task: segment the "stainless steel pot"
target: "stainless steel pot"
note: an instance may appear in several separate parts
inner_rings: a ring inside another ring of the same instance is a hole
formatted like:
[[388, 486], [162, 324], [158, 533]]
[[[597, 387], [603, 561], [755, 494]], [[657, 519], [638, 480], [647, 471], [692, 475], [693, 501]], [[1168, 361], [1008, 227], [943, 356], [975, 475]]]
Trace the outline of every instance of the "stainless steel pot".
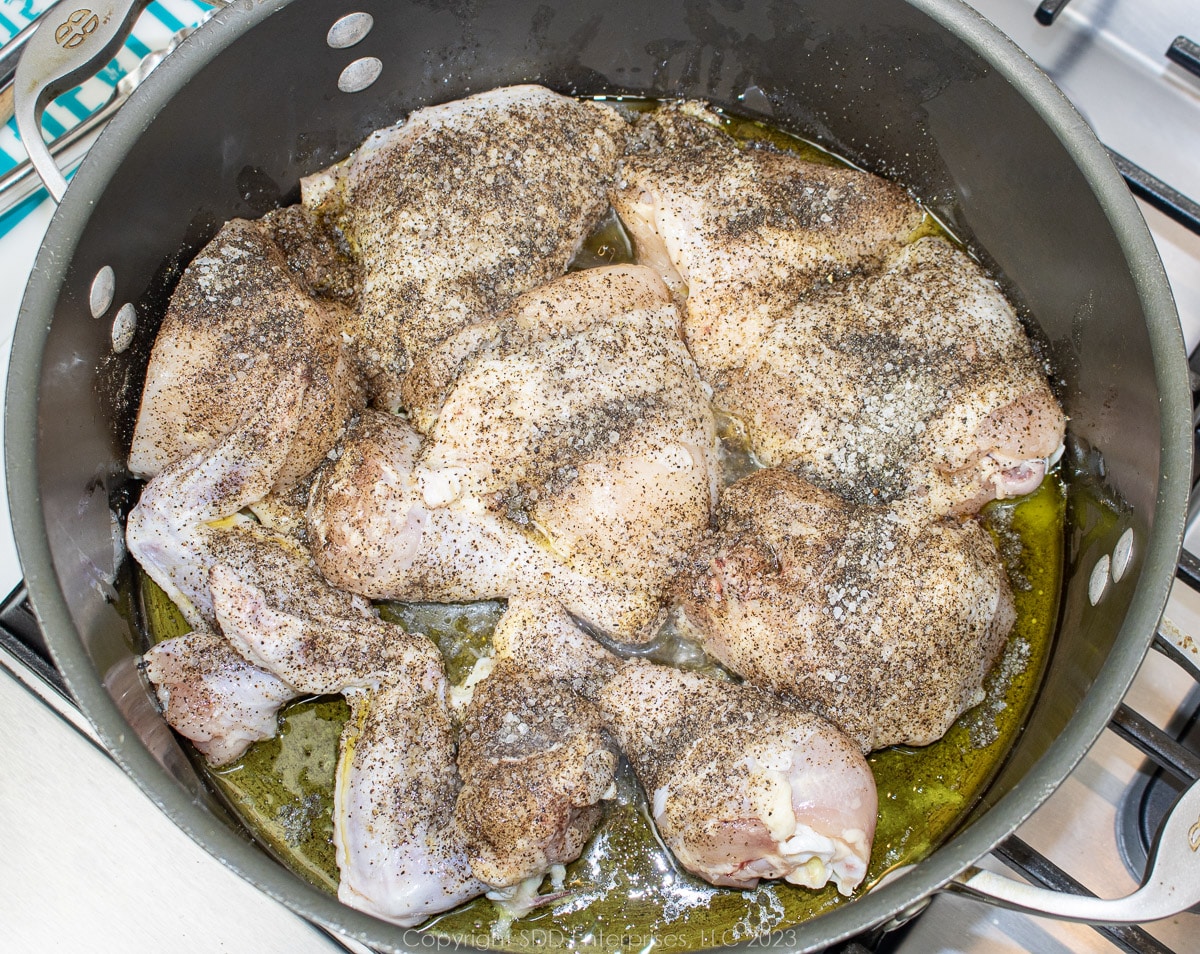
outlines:
[[[577, 2], [554, 7], [541, 0], [362, 0], [238, 0], [174, 52], [124, 107], [82, 166], [51, 224], [26, 293], [15, 338], [7, 398], [6, 449], [11, 506], [26, 582], [48, 643], [79, 704], [121, 765], [185, 831], [254, 884], [307, 917], [385, 948], [410, 949], [413, 936], [341, 905], [280, 867], [228, 820], [160, 719], [134, 664], [135, 640], [113, 588], [120, 560], [113, 543], [131, 486], [123, 462], [145, 361], [158, 318], [184, 262], [231, 216], [253, 216], [296, 196], [297, 179], [346, 154], [369, 132], [416, 107], [513, 82], [539, 82], [565, 92], [699, 97], [804, 133], [908, 187], [976, 249], [1035, 321], [1057, 367], [1079, 475], [1071, 489], [1073, 522], [1056, 647], [1034, 710], [1008, 761], [952, 839], [904, 876], [789, 933], [790, 948], [818, 948], [910, 912], [1015, 829], [1061, 782], [1106, 725], [1148, 647], [1174, 575], [1190, 480], [1190, 399], [1182, 338], [1164, 273], [1134, 201], [1084, 122], [1029, 59], [957, 0], [787, 0], [735, 3], [688, 0]], [[374, 28], [349, 49], [329, 44], [330, 25], [354, 11], [371, 13]], [[1095, 569], [1129, 531], [1133, 561], [1119, 581]], [[137, 319], [132, 348], [114, 354], [113, 323]], [[110, 305], [92, 289], [106, 265], [116, 280]], [[1107, 498], [1106, 520], [1090, 520], [1087, 501]]]

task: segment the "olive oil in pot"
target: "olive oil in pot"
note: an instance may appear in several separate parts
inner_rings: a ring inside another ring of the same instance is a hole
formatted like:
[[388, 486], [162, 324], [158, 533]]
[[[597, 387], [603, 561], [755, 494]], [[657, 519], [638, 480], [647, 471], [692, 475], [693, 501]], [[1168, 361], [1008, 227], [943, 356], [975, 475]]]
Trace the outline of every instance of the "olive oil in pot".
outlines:
[[[715, 888], [681, 871], [656, 836], [643, 795], [628, 766], [622, 764], [616, 795], [582, 857], [556, 874], [531, 912], [516, 920], [484, 897], [431, 920], [422, 930], [455, 941], [516, 951], [553, 946], [628, 953], [666, 946], [679, 950], [697, 950], [733, 943], [790, 927], [847, 901], [831, 886], [818, 892], [781, 882], [763, 883], [753, 892]], [[871, 863], [860, 894], [895, 867], [920, 861], [951, 834], [993, 778], [1015, 740], [1034, 699], [1051, 647], [1063, 574], [1065, 487], [1054, 473], [1028, 498], [989, 504], [981, 518], [996, 539], [1013, 587], [1018, 618], [1001, 659], [985, 684], [986, 701], [963, 715], [940, 741], [920, 749], [898, 747], [873, 753], [869, 760], [876, 779], [880, 810]], [[196, 760], [211, 782], [263, 845], [303, 878], [334, 892], [339, 879], [332, 844], [333, 785], [340, 731], [350, 711], [339, 697], [295, 701], [283, 710], [278, 737], [255, 744], [234, 763], [215, 770]], [[466, 605], [380, 604], [383, 617], [432, 638], [442, 651], [451, 683], [460, 683], [487, 649], [505, 604], [496, 601]], [[572, 266], [577, 268], [631, 261], [635, 250], [611, 213], [584, 245]], [[161, 590], [139, 573], [140, 592], [148, 639], [156, 641], [187, 632], [186, 623]], [[735, 137], [795, 150], [814, 161], [837, 163], [842, 160], [801, 139], [754, 122], [726, 116], [726, 129]], [[723, 467], [727, 483], [757, 468], [735, 419], [722, 418]], [[728, 677], [695, 646], [676, 633], [666, 634], [662, 660]], [[946, 234], [931, 215], [912, 240], [927, 234]], [[652, 104], [624, 100], [623, 106], [641, 110]]]

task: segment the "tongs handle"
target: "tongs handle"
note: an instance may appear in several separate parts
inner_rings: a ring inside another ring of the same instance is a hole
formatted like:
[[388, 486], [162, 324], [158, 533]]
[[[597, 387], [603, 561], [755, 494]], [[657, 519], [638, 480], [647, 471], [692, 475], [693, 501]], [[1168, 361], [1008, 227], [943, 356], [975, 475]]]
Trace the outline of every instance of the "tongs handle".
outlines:
[[37, 29], [27, 42], [18, 65], [14, 87], [15, 111], [18, 131], [31, 163], [56, 203], [61, 201], [68, 185], [43, 139], [41, 121], [45, 108], [54, 98], [100, 70], [114, 57], [130, 33], [137, 18], [151, 0], [89, 0], [89, 7], [82, 7], [74, 0], [63, 0], [43, 15]]

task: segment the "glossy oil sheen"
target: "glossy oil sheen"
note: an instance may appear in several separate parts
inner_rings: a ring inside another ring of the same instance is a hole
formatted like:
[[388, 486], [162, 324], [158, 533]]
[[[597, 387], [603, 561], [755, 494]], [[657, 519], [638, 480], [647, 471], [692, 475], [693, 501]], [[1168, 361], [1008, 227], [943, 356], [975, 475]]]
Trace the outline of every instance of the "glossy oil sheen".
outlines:
[[[545, 903], [515, 922], [500, 906], [482, 897], [427, 923], [422, 929], [447, 940], [516, 951], [561, 947], [627, 954], [659, 948], [692, 951], [731, 944], [774, 932], [785, 943], [788, 929], [847, 901], [832, 886], [818, 892], [776, 881], [746, 892], [713, 887], [679, 870], [654, 833], [643, 794], [623, 761], [616, 795], [582, 857], [567, 867], [561, 886], [542, 885]], [[989, 504], [981, 518], [998, 544], [1013, 589], [1018, 618], [1001, 659], [985, 683], [986, 701], [963, 715], [940, 741], [921, 749], [895, 747], [870, 755], [881, 807], [871, 861], [860, 895], [889, 871], [925, 858], [952, 833], [1002, 765], [1032, 705], [1051, 648], [1063, 575], [1065, 490], [1057, 475], [1050, 475], [1036, 492], [1020, 500]], [[232, 764], [215, 770], [196, 762], [263, 845], [309, 882], [335, 892], [338, 878], [331, 839], [332, 789], [340, 729], [350, 710], [339, 698], [297, 700], [283, 710], [279, 736], [257, 744]], [[459, 683], [486, 652], [504, 602], [458, 605], [384, 603], [379, 606], [383, 618], [431, 637], [442, 651], [450, 683]], [[634, 249], [619, 221], [609, 214], [586, 241], [571, 266], [575, 269], [634, 261]], [[722, 126], [739, 141], [766, 141], [816, 162], [846, 165], [840, 158], [800, 138], [758, 122], [722, 114]], [[723, 474], [727, 484], [757, 468], [737, 418], [719, 415]], [[669, 626], [653, 658], [723, 678], [730, 676]], [[146, 622], [155, 640], [179, 633], [183, 620], [161, 591], [145, 578], [141, 580]], [[934, 234], [960, 244], [929, 214], [910, 240]], [[621, 105], [637, 111], [653, 108], [652, 102], [624, 100]]]
[[[818, 892], [782, 883], [765, 884], [750, 892], [714, 888], [678, 870], [654, 834], [643, 797], [627, 766], [623, 766], [615, 798], [582, 858], [568, 867], [561, 895], [516, 923], [485, 898], [435, 919], [426, 929], [439, 935], [516, 950], [540, 946], [550, 936], [595, 951], [637, 951], [668, 936], [677, 950], [702, 949], [788, 928], [845, 901], [831, 888]], [[999, 767], [1021, 727], [1034, 695], [1051, 646], [1062, 575], [1064, 488], [1053, 474], [1038, 491], [1023, 500], [990, 504], [982, 518], [997, 541], [1013, 585], [1018, 620], [1000, 662], [987, 681], [985, 702], [961, 717], [941, 741], [921, 749], [897, 747], [875, 753], [869, 758], [879, 791], [880, 811], [867, 888], [892, 868], [921, 860], [949, 835]], [[339, 698], [296, 701], [283, 712], [280, 736], [257, 744], [230, 766], [203, 770], [263, 844], [304, 878], [333, 892], [337, 883], [330, 816], [338, 737], [348, 709]], [[448, 676], [459, 681], [484, 652], [504, 604], [489, 602], [475, 605], [383, 604], [383, 616], [433, 637], [446, 657]], [[187, 629], [172, 604], [144, 577], [142, 591], [148, 624], [158, 638]], [[699, 652], [677, 639], [674, 650], [664, 656], [698, 669]], [[646, 944], [631, 947], [633, 924]]]

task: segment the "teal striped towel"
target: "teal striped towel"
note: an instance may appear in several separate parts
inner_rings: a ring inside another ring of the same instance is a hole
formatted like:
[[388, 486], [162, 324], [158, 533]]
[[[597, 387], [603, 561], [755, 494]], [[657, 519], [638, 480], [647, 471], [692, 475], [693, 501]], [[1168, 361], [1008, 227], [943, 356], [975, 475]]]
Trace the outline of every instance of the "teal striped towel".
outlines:
[[[141, 58], [152, 50], [163, 47], [177, 30], [197, 23], [213, 8], [195, 0], [155, 0], [140, 17], [124, 48], [107, 67], [79, 87], [60, 96], [45, 111], [42, 128], [50, 139], [62, 134], [107, 101], [118, 79], [138, 64]], [[52, 6], [51, 0], [0, 0], [0, 47], [40, 13]], [[25, 152], [16, 133], [15, 119], [0, 129], [0, 175], [25, 158]], [[31, 197], [0, 218], [0, 236], [8, 231], [12, 225], [46, 197], [42, 192]]]

